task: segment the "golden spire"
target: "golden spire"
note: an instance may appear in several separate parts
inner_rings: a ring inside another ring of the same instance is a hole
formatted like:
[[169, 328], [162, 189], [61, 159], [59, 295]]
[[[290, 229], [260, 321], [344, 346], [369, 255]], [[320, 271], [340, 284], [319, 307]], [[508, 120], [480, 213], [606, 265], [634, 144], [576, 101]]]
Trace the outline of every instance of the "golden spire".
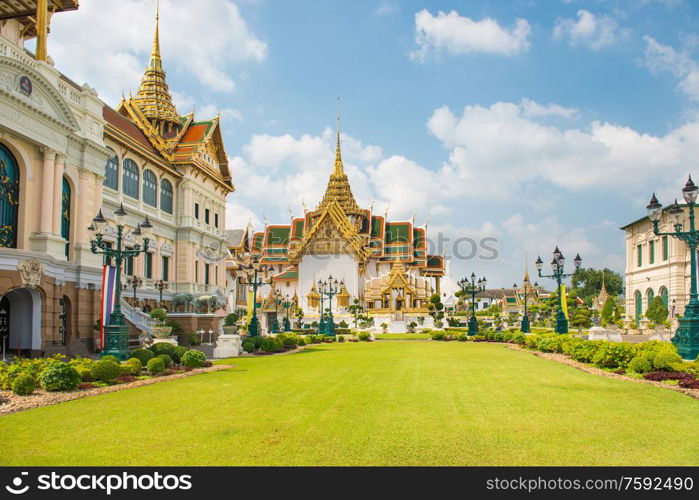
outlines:
[[340, 100], [338, 96], [337, 103], [337, 114], [336, 135], [337, 133], [336, 142], [336, 154], [334, 168], [332, 176], [340, 177], [344, 175], [344, 172], [341, 154], [340, 131]]
[[347, 215], [359, 215], [363, 213], [359, 207], [352, 193], [350, 185], [342, 163], [340, 137], [340, 124], [339, 99], [338, 97], [337, 112], [337, 123], [336, 154], [334, 167], [329, 180], [324, 197], [316, 210], [323, 210], [327, 208], [332, 201], [337, 201]]
[[[179, 126], [180, 122], [179, 116], [172, 99], [166, 80], [166, 75], [162, 65], [159, 35], [159, 0], [156, 7], [155, 29], [152, 50], [149, 62], [134, 101], [148, 120], [159, 129], [162, 136], [172, 132], [172, 125]], [[170, 125], [162, 127], [165, 123]]]
[[525, 256], [525, 271], [524, 280], [525, 284], [530, 282], [530, 280], [528, 270], [528, 257], [526, 253]]

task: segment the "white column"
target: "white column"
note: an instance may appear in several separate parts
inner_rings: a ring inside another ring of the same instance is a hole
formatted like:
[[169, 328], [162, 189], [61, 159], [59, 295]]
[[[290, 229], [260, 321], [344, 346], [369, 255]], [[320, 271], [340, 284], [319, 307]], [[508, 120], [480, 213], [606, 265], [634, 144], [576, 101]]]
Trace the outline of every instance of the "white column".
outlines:
[[54, 175], [56, 152], [48, 148], [41, 148], [43, 155], [42, 188], [41, 213], [41, 217], [39, 226], [41, 233], [51, 233], [53, 228], [53, 217], [52, 213], [53, 207]]
[[53, 233], [60, 236], [61, 232], [62, 200], [62, 195], [63, 175], [65, 167], [66, 156], [60, 153], [56, 155], [54, 167], [53, 190], [53, 200], [52, 221]]

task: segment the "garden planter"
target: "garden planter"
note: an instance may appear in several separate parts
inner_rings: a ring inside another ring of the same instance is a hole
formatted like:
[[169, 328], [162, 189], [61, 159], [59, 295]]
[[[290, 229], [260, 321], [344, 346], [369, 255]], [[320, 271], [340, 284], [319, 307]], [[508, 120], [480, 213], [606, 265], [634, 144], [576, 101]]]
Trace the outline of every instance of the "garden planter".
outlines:
[[224, 334], [229, 335], [234, 335], [238, 333], [239, 326], [237, 325], [225, 325], [224, 324], [223, 329]]
[[161, 325], [157, 325], [152, 327], [152, 333], [154, 337], [159, 338], [167, 338], [171, 336], [172, 330], [172, 326]]

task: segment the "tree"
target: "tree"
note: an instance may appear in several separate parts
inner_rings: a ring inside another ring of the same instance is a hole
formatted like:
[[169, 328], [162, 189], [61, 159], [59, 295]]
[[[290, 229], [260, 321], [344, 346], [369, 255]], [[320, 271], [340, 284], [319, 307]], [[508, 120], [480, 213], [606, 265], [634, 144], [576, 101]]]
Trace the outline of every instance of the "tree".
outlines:
[[355, 328], [357, 328], [360, 317], [363, 311], [363, 308], [359, 300], [355, 298], [353, 301], [352, 305], [349, 306], [348, 309], [353, 316], [353, 320]]
[[444, 306], [441, 301], [440, 294], [433, 294], [430, 298], [430, 303], [428, 306], [429, 313], [433, 318], [435, 322], [440, 322], [444, 317], [444, 311], [443, 313]]
[[610, 296], [606, 300], [601, 313], [601, 322], [602, 326], [606, 326], [610, 323], [615, 321], [614, 317], [616, 310], [616, 300]]
[[660, 325], [664, 323], [668, 318], [669, 312], [664, 302], [660, 296], [656, 296], [651, 303], [646, 312], [646, 317], [650, 320], [656, 325]]
[[587, 328], [592, 326], [591, 312], [589, 308], [582, 306], [574, 309], [573, 313], [571, 316], [571, 323], [574, 327]]
[[621, 295], [623, 291], [623, 280], [621, 274], [606, 268], [602, 270], [590, 268], [582, 268], [577, 270], [571, 279], [572, 289], [570, 290], [578, 295], [584, 302], [589, 304], [593, 298], [599, 295], [602, 287], [603, 278], [608, 293], [613, 296]]

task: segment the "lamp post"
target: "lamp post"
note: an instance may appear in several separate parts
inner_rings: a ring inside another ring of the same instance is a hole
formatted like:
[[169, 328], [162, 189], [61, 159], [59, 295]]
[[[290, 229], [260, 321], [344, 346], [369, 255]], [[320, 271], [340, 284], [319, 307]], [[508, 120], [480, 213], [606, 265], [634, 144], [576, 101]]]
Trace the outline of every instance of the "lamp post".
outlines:
[[530, 287], [527, 279], [524, 284], [524, 313], [520, 328], [522, 333], [530, 333], [531, 329], [530, 328], [530, 324], [527, 307], [528, 305], [528, 296]]
[[319, 292], [321, 296], [321, 301], [324, 296], [328, 298], [328, 317], [324, 324], [324, 330], [319, 333], [331, 336], [335, 336], [335, 327], [332, 310], [332, 297], [339, 293], [339, 289], [338, 282], [330, 275], [326, 283], [319, 280], [318, 284]]
[[127, 287], [133, 288], [133, 292], [134, 306], [136, 305], [135, 302], [137, 299], [137, 288], [140, 288], [143, 283], [143, 279], [137, 276], [133, 276], [128, 278], [127, 278], [125, 283]]
[[[543, 263], [540, 257], [537, 258], [536, 265], [539, 277], [552, 278], [556, 280], [558, 288], [558, 308], [555, 327], [555, 333], [562, 334], [568, 333], [568, 321], [563, 311], [562, 302], [562, 280], [567, 277], [573, 276], [574, 273], [565, 274], [564, 270], [565, 258], [560, 250], [556, 247], [553, 253], [553, 259], [551, 263], [553, 274], [547, 275], [542, 275]], [[577, 254], [574, 260], [576, 272], [580, 267], [582, 260], [579, 254]]]
[[[127, 214], [122, 205], [115, 211], [116, 225], [116, 247], [112, 248], [103, 238], [103, 232], [108, 223], [100, 210], [88, 229], [95, 235], [90, 243], [93, 254], [102, 254], [116, 262], [116, 271], [115, 282], [120, 285], [121, 279], [122, 266], [125, 259], [136, 256], [147, 251], [149, 242], [148, 234], [153, 227], [147, 217], [140, 225], [141, 234], [144, 236], [142, 245], [135, 244], [132, 249], [124, 249], [123, 242], [125, 226]], [[105, 326], [105, 340], [101, 356], [113, 355], [123, 360], [129, 358], [128, 339], [128, 329], [121, 308], [121, 287], [116, 285], [114, 307], [109, 320], [109, 324]]]
[[654, 234], [660, 236], [671, 236], [685, 242], [689, 248], [691, 265], [690, 286], [690, 297], [685, 309], [683, 317], [679, 319], [679, 326], [672, 340], [684, 360], [695, 360], [699, 354], [699, 302], [697, 290], [697, 247], [699, 243], [699, 232], [695, 227], [695, 210], [697, 195], [699, 190], [690, 177], [682, 191], [689, 210], [689, 230], [684, 232], [683, 227], [684, 211], [677, 201], [667, 209], [673, 223], [674, 232], [660, 232], [659, 223], [663, 212], [663, 208], [654, 193], [647, 207], [649, 218], [652, 223]]
[[159, 307], [162, 308], [163, 294], [163, 290], [167, 288], [167, 283], [163, 280], [161, 279], [154, 282], [154, 286], [159, 292]]
[[275, 314], [273, 318], [271, 329], [271, 333], [276, 334], [280, 333], [278, 318], [278, 308], [282, 301], [281, 293], [276, 288], [273, 294], [273, 299], [275, 307]]
[[241, 282], [242, 285], [251, 286], [253, 287], [253, 313], [248, 326], [248, 335], [251, 337], [259, 336], [260, 332], [259, 323], [256, 312], [257, 308], [257, 292], [258, 288], [265, 284], [264, 280], [258, 277], [259, 273], [266, 271], [266, 266], [261, 265], [258, 258], [254, 258], [251, 264], [246, 267], [245, 270], [249, 280]]
[[484, 277], [476, 282], [476, 277], [475, 273], [471, 273], [470, 280], [468, 278], [464, 278], [457, 283], [463, 293], [467, 293], [471, 294], [471, 310], [472, 314], [468, 324], [468, 335], [470, 336], [477, 335], [478, 331], [478, 324], [475, 312], [475, 298], [476, 294], [486, 289], [487, 281], [485, 277]]
[[285, 312], [285, 317], [283, 321], [283, 328], [285, 332], [291, 331], [291, 325], [289, 317], [289, 309], [292, 304], [292, 302], [288, 294], [284, 298], [283, 305]]

